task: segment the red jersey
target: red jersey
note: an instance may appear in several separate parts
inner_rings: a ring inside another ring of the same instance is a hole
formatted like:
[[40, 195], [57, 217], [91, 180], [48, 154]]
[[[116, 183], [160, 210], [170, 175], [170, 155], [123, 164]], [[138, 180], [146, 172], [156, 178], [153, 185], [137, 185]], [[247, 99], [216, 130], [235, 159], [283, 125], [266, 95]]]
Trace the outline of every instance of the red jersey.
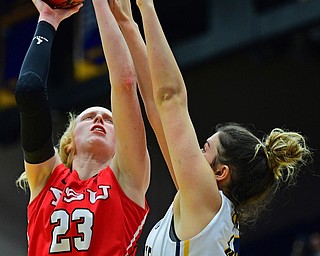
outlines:
[[109, 167], [101, 171], [95, 176], [87, 180], [80, 180], [77, 171], [71, 171], [61, 163], [53, 172], [44, 188], [40, 193], [28, 206], [28, 256], [66, 255], [89, 256], [117, 256], [136, 255], [137, 241], [141, 234], [149, 209], [147, 203], [144, 209], [135, 203], [125, 195], [112, 171]]

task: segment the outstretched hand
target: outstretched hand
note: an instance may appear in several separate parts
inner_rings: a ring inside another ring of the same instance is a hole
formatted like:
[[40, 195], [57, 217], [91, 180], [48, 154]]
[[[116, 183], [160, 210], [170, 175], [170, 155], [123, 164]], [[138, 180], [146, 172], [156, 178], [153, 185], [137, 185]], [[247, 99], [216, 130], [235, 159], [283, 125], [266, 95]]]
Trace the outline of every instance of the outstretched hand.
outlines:
[[69, 17], [78, 12], [83, 5], [84, 4], [80, 4], [70, 8], [62, 9], [52, 9], [48, 4], [41, 0], [33, 0], [33, 2], [40, 14], [39, 19], [39, 21], [45, 21], [49, 23], [57, 30], [58, 27], [61, 21]]

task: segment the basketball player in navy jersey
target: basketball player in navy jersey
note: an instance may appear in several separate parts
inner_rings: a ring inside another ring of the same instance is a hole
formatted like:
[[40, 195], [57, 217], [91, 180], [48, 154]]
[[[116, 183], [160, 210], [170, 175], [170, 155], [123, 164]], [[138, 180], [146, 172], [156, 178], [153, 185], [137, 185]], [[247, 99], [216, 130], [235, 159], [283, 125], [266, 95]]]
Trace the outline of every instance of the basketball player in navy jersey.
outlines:
[[253, 222], [257, 218], [259, 213], [268, 203], [281, 183], [294, 180], [302, 164], [305, 164], [310, 155], [303, 136], [298, 133], [275, 129], [262, 140], [253, 135], [250, 131], [238, 124], [230, 123], [218, 126], [216, 133], [209, 137], [201, 149], [197, 140], [196, 134], [188, 112], [187, 99], [187, 93], [181, 73], [161, 27], [154, 4], [152, 0], [136, 0], [141, 14], [146, 41], [145, 45], [140, 34], [139, 29], [132, 16], [130, 0], [110, 0], [110, 6], [124, 35], [134, 61], [135, 66], [139, 81], [139, 88], [144, 98], [145, 105], [149, 120], [154, 130], [175, 185], [178, 191], [164, 218], [159, 221], [150, 232], [145, 245], [145, 256], [210, 256], [239, 255], [239, 230], [241, 226]]

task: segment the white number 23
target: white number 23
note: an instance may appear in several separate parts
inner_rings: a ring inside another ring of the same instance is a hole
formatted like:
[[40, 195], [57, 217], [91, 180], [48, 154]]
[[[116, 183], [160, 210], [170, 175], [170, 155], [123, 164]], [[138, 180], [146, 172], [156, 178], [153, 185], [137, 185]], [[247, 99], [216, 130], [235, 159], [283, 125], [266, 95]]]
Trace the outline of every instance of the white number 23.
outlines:
[[[64, 210], [58, 210], [54, 211], [52, 215], [50, 220], [52, 225], [55, 225], [52, 234], [52, 242], [50, 248], [50, 253], [68, 252], [72, 251], [72, 243], [76, 250], [80, 251], [84, 251], [89, 249], [90, 244], [92, 235], [93, 217], [93, 213], [87, 209], [75, 209], [70, 216], [68, 212]], [[76, 225], [78, 236], [68, 237], [68, 232], [70, 228], [71, 223], [76, 223]], [[70, 242], [73, 238], [73, 243]]]

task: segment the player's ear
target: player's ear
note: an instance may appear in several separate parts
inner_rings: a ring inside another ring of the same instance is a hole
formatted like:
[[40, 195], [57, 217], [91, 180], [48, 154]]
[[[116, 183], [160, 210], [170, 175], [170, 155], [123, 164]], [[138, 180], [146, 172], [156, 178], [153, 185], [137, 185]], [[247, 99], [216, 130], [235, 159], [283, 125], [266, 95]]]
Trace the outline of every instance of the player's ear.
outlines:
[[224, 164], [217, 164], [215, 170], [214, 170], [217, 182], [218, 181], [227, 181], [229, 179], [230, 175], [230, 169], [228, 165]]

